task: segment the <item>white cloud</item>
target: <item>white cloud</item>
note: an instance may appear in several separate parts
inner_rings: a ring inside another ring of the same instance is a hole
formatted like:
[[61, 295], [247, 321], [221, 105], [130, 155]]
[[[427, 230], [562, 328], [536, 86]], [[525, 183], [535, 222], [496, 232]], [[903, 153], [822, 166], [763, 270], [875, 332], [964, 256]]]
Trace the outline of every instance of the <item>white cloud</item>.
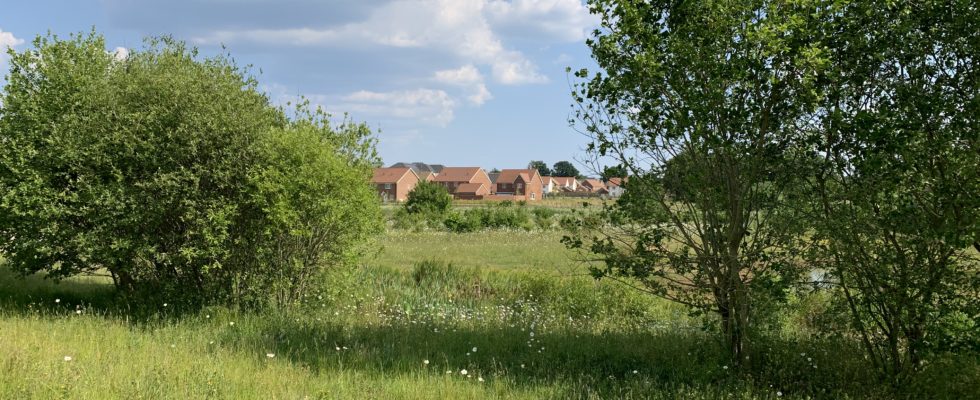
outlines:
[[435, 72], [434, 80], [444, 84], [456, 86], [463, 88], [468, 92], [467, 99], [471, 104], [480, 105], [493, 98], [485, 83], [481, 73], [474, 65], [470, 64], [457, 69], [445, 70]]
[[16, 37], [10, 32], [6, 32], [0, 29], [0, 80], [2, 80], [6, 73], [8, 67], [7, 64], [8, 57], [7, 52], [8, 48], [12, 48], [20, 45], [24, 43], [24, 40]]
[[[323, 29], [303, 28], [277, 29], [260, 29], [233, 31], [218, 31], [194, 40], [203, 44], [248, 41], [274, 45], [323, 46], [362, 46], [366, 44], [400, 48], [419, 48], [444, 52], [467, 62], [490, 67], [494, 78], [497, 82], [510, 85], [548, 82], [547, 77], [541, 74], [535, 64], [520, 52], [506, 47], [494, 30], [488, 19], [490, 10], [501, 6], [494, 6], [486, 0], [415, 0], [391, 2], [376, 8], [366, 20]], [[504, 19], [507, 15], [536, 16], [533, 11], [538, 9], [524, 7], [494, 11], [497, 19]]]
[[490, 0], [487, 6], [487, 13], [489, 21], [496, 27], [504, 29], [515, 29], [519, 31], [529, 31], [549, 39], [571, 42], [583, 40], [590, 28], [598, 24], [597, 18], [589, 13], [588, 8], [579, 0], [514, 0], [510, 1], [496, 0]]
[[441, 127], [448, 125], [454, 118], [454, 110], [457, 104], [446, 91], [421, 88], [412, 90], [381, 92], [376, 92], [363, 90], [352, 93], [341, 98], [341, 104], [335, 106], [350, 112], [355, 118], [362, 119], [366, 117], [373, 117], [415, 120]]
[[121, 61], [127, 59], [130, 53], [130, 52], [128, 48], [124, 47], [116, 47], [113, 51], [112, 53], [114, 57], [117, 61]]

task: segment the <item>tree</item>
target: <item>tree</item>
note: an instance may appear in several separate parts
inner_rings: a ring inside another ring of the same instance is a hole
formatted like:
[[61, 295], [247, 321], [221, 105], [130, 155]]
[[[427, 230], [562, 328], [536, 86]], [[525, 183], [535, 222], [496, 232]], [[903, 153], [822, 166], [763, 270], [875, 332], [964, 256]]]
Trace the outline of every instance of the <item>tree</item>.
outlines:
[[551, 176], [552, 171], [548, 167], [543, 161], [531, 161], [528, 165], [528, 169], [534, 169], [538, 170], [539, 174], [542, 176]]
[[980, 263], [975, 250], [980, 236], [980, 177], [977, 170], [980, 163], [980, 68], [976, 67], [980, 46], [980, 21], [975, 4], [968, 2], [925, 2], [849, 2], [839, 10], [839, 23], [827, 39], [835, 61], [816, 139], [818, 153], [825, 156], [817, 177], [820, 184], [815, 198], [820, 200], [816, 239], [824, 245], [814, 261], [829, 266], [849, 307], [855, 328], [873, 365], [895, 384], [899, 384], [933, 352], [980, 347]]
[[580, 176], [579, 172], [575, 166], [571, 162], [565, 161], [559, 161], [554, 164], [552, 170], [554, 176], [563, 177], [578, 177]]
[[[789, 204], [799, 183], [794, 166], [798, 150], [794, 147], [797, 122], [810, 114], [818, 98], [811, 78], [827, 61], [809, 33], [819, 15], [813, 2], [748, 1], [704, 2], [592, 0], [589, 8], [601, 17], [602, 26], [587, 43], [602, 73], [575, 72], [581, 80], [574, 94], [577, 110], [574, 122], [592, 141], [586, 148], [595, 161], [609, 158], [626, 168], [630, 176], [630, 190], [613, 205], [594, 215], [587, 215], [567, 225], [571, 232], [564, 240], [569, 247], [581, 249], [605, 262], [592, 270], [596, 276], [638, 280], [650, 293], [717, 315], [732, 360], [741, 366], [751, 359], [750, 336], [758, 315], [758, 305], [778, 300], [802, 271], [795, 257], [803, 229], [800, 211]], [[671, 168], [673, 190], [668, 190], [665, 181]], [[684, 162], [668, 167], [682, 153]]]
[[608, 181], [613, 178], [624, 178], [628, 176], [628, 173], [625, 167], [618, 165], [613, 166], [608, 166], [604, 168], [600, 175], [601, 179], [604, 181]]
[[452, 202], [452, 197], [443, 186], [433, 182], [421, 181], [408, 194], [404, 209], [411, 214], [429, 214], [442, 215], [449, 210]]
[[[316, 269], [340, 263], [379, 226], [378, 205], [361, 197], [370, 191], [367, 180], [374, 145], [365, 127], [349, 125], [335, 132], [323, 119], [301, 118], [291, 122], [257, 90], [257, 83], [227, 57], [200, 59], [195, 50], [169, 38], [149, 39], [145, 48], [119, 60], [106, 52], [103, 38], [94, 32], [63, 40], [53, 36], [36, 38], [33, 48], [13, 55], [0, 113], [0, 237], [7, 238], [0, 246], [13, 268], [24, 274], [43, 271], [54, 280], [103, 269], [111, 275], [118, 289], [134, 300], [159, 299], [172, 303], [265, 302], [272, 286], [289, 285], [293, 300]], [[346, 221], [330, 219], [352, 215], [355, 210], [363, 216]], [[318, 179], [331, 178], [344, 188]]]

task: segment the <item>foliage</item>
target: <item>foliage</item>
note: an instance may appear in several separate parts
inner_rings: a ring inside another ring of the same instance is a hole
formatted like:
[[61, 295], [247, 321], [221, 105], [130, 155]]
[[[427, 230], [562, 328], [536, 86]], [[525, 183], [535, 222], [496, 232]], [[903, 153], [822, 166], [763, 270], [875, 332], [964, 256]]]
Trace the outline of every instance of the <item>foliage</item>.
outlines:
[[601, 179], [606, 182], [613, 178], [624, 178], [628, 176], [628, 171], [624, 166], [618, 165], [608, 166], [603, 169], [600, 175]]
[[[306, 224], [325, 222], [366, 204], [359, 197], [366, 189], [365, 165], [373, 162], [373, 145], [364, 127], [349, 126], [334, 132], [322, 120], [304, 119], [292, 123], [257, 90], [257, 82], [225, 56], [203, 59], [182, 43], [168, 38], [148, 40], [146, 48], [119, 60], [106, 52], [103, 38], [93, 32], [63, 40], [53, 36], [36, 38], [33, 49], [11, 55], [11, 67], [0, 110], [0, 227], [0, 236], [13, 239], [0, 243], [13, 268], [24, 274], [42, 271], [54, 280], [105, 269], [121, 291], [142, 302], [154, 297], [170, 298], [171, 304], [254, 300], [272, 282], [297, 279], [292, 272], [306, 274], [317, 267], [345, 260], [355, 253], [343, 248], [365, 237], [377, 212], [367, 207], [363, 217], [344, 224], [330, 223], [323, 228], [344, 226], [345, 231], [324, 234]], [[336, 178], [348, 188], [313, 181], [322, 177]], [[277, 262], [282, 271], [258, 261]], [[315, 238], [313, 245], [298, 242]], [[355, 196], [340, 200], [331, 196]]]
[[461, 233], [472, 232], [483, 229], [520, 229], [529, 230], [534, 226], [526, 206], [514, 206], [512, 202], [505, 201], [492, 205], [471, 209], [464, 212], [454, 212], [449, 214], [445, 221], [446, 228], [453, 232]]
[[552, 172], [553, 176], [562, 177], [579, 177], [580, 174], [576, 167], [569, 161], [559, 161], [554, 164], [552, 168]]
[[380, 207], [373, 188], [367, 184], [372, 171], [374, 150], [370, 131], [365, 125], [345, 122], [334, 129], [327, 120], [329, 116], [319, 111], [312, 113], [301, 107], [298, 111], [298, 119], [285, 129], [272, 131], [258, 143], [264, 163], [249, 174], [250, 184], [256, 188], [251, 200], [264, 216], [257, 226], [260, 230], [254, 258], [237, 260], [241, 264], [250, 266], [245, 275], [251, 274], [264, 281], [264, 285], [252, 285], [252, 295], [261, 298], [270, 295], [277, 305], [293, 305], [315, 288], [325, 267], [351, 265], [369, 249], [365, 246], [381, 229]]
[[[800, 210], [790, 205], [798, 180], [794, 169], [796, 122], [815, 107], [814, 74], [822, 69], [827, 60], [809, 33], [822, 14], [812, 12], [818, 1], [783, 2], [777, 1], [697, 2], [590, 0], [590, 9], [601, 17], [602, 27], [587, 42], [602, 72], [576, 71], [576, 77], [585, 80], [575, 86], [576, 123], [592, 140], [587, 149], [596, 160], [609, 158], [627, 169], [631, 180], [627, 194], [597, 215], [587, 215], [567, 225], [572, 233], [564, 242], [604, 260], [604, 266], [593, 271], [596, 276], [638, 279], [652, 293], [718, 315], [732, 361], [742, 365], [751, 360], [749, 342], [761, 303], [780, 301], [801, 272], [794, 249], [800, 245], [803, 229]], [[672, 160], [683, 155], [684, 162], [671, 169]]]
[[531, 161], [528, 166], [529, 169], [534, 169], [538, 170], [539, 174], [542, 176], [551, 176], [552, 171], [547, 165], [547, 164], [542, 161]]
[[817, 240], [824, 245], [813, 261], [827, 264], [838, 281], [871, 363], [893, 382], [900, 383], [938, 352], [980, 349], [980, 261], [975, 250], [980, 236], [980, 169], [980, 70], [975, 66], [980, 49], [980, 20], [976, 16], [976, 5], [969, 2], [847, 2], [836, 14], [839, 21], [827, 39], [835, 62], [828, 78], [828, 93], [814, 139], [825, 158], [819, 168]]
[[442, 215], [448, 211], [452, 202], [452, 195], [449, 194], [445, 187], [433, 182], [421, 181], [408, 194], [404, 207], [407, 212], [411, 214], [430, 214], [438, 216]]

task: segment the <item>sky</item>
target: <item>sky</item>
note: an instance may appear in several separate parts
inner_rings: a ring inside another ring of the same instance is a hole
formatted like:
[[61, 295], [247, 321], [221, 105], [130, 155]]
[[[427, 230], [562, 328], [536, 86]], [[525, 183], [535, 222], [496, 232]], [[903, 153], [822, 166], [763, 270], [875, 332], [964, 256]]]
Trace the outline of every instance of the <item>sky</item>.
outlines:
[[[0, 7], [0, 49], [28, 50], [34, 37], [50, 32], [60, 36], [94, 29], [106, 37], [107, 51], [139, 50], [146, 36], [171, 35], [198, 47], [203, 54], [218, 54], [223, 45], [240, 65], [252, 64], [262, 88], [277, 105], [304, 96], [337, 116], [349, 113], [353, 120], [367, 123], [378, 132], [380, 154], [386, 164], [409, 161], [492, 168], [524, 168], [530, 160], [542, 160], [550, 165], [561, 160], [583, 159], [587, 139], [569, 127], [572, 76], [565, 70], [594, 66], [584, 41], [598, 22], [581, 0], [183, 0], [154, 1], [110, 0], [36, 0], [7, 2]], [[0, 55], [0, 71], [6, 74], [8, 62]]]

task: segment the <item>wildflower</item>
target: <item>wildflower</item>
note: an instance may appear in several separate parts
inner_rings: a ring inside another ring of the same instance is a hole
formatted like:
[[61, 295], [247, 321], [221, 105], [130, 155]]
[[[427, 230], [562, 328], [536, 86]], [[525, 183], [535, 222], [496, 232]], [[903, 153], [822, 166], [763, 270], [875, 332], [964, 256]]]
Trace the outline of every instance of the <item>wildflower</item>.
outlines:
[[209, 342], [210, 345], [212, 345], [216, 342], [212, 340], [212, 341]]
[[80, 315], [82, 314], [82, 310], [78, 309], [77, 311], [76, 309], [76, 314]]
[[726, 370], [729, 368], [726, 364], [724, 367], [723, 365], [723, 369]]
[[275, 357], [275, 354], [273, 353], [267, 353], [266, 356], [267, 358], [271, 358], [270, 359]]
[[335, 349], [336, 351], [340, 351], [342, 349], [338, 346], [336, 346]]
[[60, 303], [61, 300], [59, 299], [55, 299], [55, 303], [58, 304], [56, 303]]
[[208, 315], [210, 314], [206, 315], [206, 319], [210, 319], [210, 315]]
[[167, 307], [168, 305], [168, 303], [163, 303], [163, 307]]
[[525, 368], [525, 364], [522, 363], [521, 366], [522, 370], [523, 369]]
[[477, 347], [473, 347], [472, 350], [473, 353], [477, 352]]
[[638, 370], [633, 370], [632, 373], [634, 374], [638, 374]]
[[65, 362], [69, 362], [72, 361], [73, 358], [70, 356], [66, 356], [68, 355], [64, 356], [64, 360]]
[[452, 374], [453, 371], [449, 370], [448, 371], [447, 369], [446, 374]]
[[482, 377], [478, 377], [478, 381], [480, 382], [484, 382], [484, 379]]
[[781, 391], [777, 391], [776, 393], [777, 397], [782, 397], [783, 393]]
[[425, 359], [424, 361], [423, 359], [423, 363], [424, 365], [428, 365], [430, 363], [429, 360]]
[[460, 372], [460, 374], [466, 376], [464, 375], [468, 375], [468, 371], [466, 369], [462, 369]]
[[236, 322], [233, 321], [229, 322], [230, 327], [231, 326], [233, 326], [236, 324], [234, 323]]

